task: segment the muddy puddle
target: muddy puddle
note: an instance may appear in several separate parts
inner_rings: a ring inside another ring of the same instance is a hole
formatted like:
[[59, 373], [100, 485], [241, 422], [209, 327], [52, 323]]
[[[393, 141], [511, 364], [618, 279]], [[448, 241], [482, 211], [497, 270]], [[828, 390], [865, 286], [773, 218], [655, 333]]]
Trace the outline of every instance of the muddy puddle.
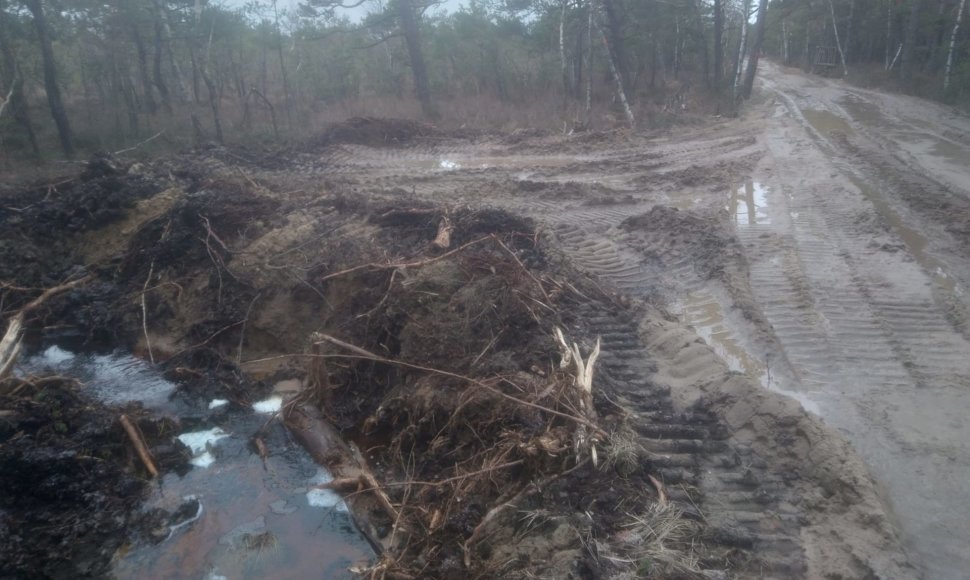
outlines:
[[758, 181], [748, 180], [733, 191], [729, 202], [728, 211], [733, 214], [735, 223], [739, 226], [748, 226], [770, 224], [770, 219], [768, 213], [768, 187]]
[[755, 379], [767, 382], [765, 365], [752, 357], [738, 342], [728, 327], [721, 305], [711, 294], [702, 291], [690, 294], [681, 306], [686, 324], [692, 326], [700, 337], [722, 358], [731, 370], [743, 373]]
[[[177, 386], [163, 378], [155, 367], [121, 350], [87, 353], [68, 340], [38, 345], [20, 364], [19, 373], [56, 373], [81, 379], [84, 391], [102, 401], [115, 404], [137, 401], [158, 412], [179, 417], [183, 432], [177, 436], [192, 452], [191, 468], [182, 475], [168, 473], [156, 483], [142, 510], [163, 510], [170, 515], [161, 527], [152, 531], [150, 540], [120, 550], [112, 566], [118, 578], [196, 578], [200, 579], [311, 578], [352, 578], [348, 568], [374, 556], [370, 546], [357, 532], [342, 500], [332, 491], [313, 488], [332, 479], [329, 473], [316, 465], [300, 446], [291, 440], [279, 421], [270, 421], [283, 399], [275, 394], [246, 408], [224, 400], [194, 401], [171, 397]], [[269, 455], [263, 460], [251, 444], [252, 435], [261, 431]]]
[[[963, 294], [963, 288], [945, 271], [944, 264], [928, 253], [928, 238], [917, 230], [908, 226], [898, 212], [897, 213], [875, 188], [851, 171], [844, 171], [846, 176], [873, 205], [876, 210], [900, 237], [913, 257], [932, 278], [939, 287], [958, 296]], [[939, 156], [946, 158], [952, 155], [952, 161], [957, 162], [963, 167], [970, 164], [970, 152], [948, 141], [921, 134], [910, 135], [906, 133], [897, 135], [911, 148], [931, 150], [936, 151], [939, 147]], [[840, 131], [844, 133], [851, 130], [847, 122], [831, 112], [808, 109], [801, 109], [802, 113], [815, 130], [827, 138]], [[864, 103], [848, 100], [844, 103], [850, 109], [850, 113], [860, 115], [859, 119], [871, 122], [884, 122], [881, 113], [868, 111]]]
[[823, 412], [818, 400], [811, 394], [788, 389], [784, 383], [771, 373], [770, 360], [759, 360], [748, 351], [734, 331], [720, 303], [714, 295], [707, 291], [698, 291], [689, 295], [680, 305], [683, 321], [694, 329], [698, 336], [717, 354], [730, 370], [741, 373], [758, 382], [767, 389], [794, 399], [808, 412], [821, 416]]
[[853, 133], [851, 126], [842, 118], [832, 112], [825, 110], [805, 109], [800, 109], [807, 122], [821, 134], [826, 137], [831, 137], [836, 134], [843, 134], [845, 135]]

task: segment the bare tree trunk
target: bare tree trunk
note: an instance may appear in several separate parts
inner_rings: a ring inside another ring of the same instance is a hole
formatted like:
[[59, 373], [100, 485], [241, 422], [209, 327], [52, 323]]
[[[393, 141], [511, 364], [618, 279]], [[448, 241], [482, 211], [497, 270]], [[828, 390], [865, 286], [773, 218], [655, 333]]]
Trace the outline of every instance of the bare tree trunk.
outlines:
[[636, 125], [635, 118], [626, 95], [623, 78], [614, 60], [614, 57], [610, 50], [609, 42], [606, 33], [601, 30], [601, 34], [604, 46], [606, 50], [611, 75], [614, 81], [616, 94], [621, 104], [624, 114], [631, 129], [635, 129]]
[[586, 56], [585, 58], [587, 67], [585, 105], [585, 126], [589, 129], [591, 121], [592, 89], [593, 70], [592, 53], [593, 48], [592, 35], [594, 8], [594, 0], [587, 0], [587, 24], [586, 33], [587, 37], [586, 48]]
[[902, 45], [902, 49], [900, 67], [900, 78], [909, 81], [915, 65], [915, 48], [919, 25], [920, 14], [922, 7], [922, 0], [911, 0], [910, 14], [908, 18], [904, 37]]
[[843, 71], [843, 76], [847, 76], [848, 72], [847, 70], [845, 56], [839, 34], [834, 8], [833, 0], [828, 0], [834, 33], [841, 64]]
[[733, 73], [733, 92], [735, 100], [739, 95], [744, 56], [747, 46], [747, 40], [748, 20], [750, 16], [750, 4], [751, 0], [744, 0], [743, 9], [743, 19], [741, 25], [741, 34], [739, 42], [738, 54]]
[[27, 136], [33, 154], [39, 157], [40, 151], [36, 139], [36, 135], [30, 118], [29, 109], [23, 89], [24, 81], [13, 48], [8, 40], [6, 28], [6, 15], [2, 1], [0, 4], [0, 57], [2, 57], [3, 69], [10, 80], [8, 90], [8, 105], [11, 110], [11, 115], [24, 130]]
[[714, 71], [713, 82], [715, 90], [719, 92], [722, 81], [723, 73], [723, 40], [724, 18], [723, 4], [724, 0], [714, 0], [714, 59]]
[[783, 62], [787, 66], [790, 62], [790, 47], [788, 30], [787, 19], [782, 19], [782, 40]]
[[889, 71], [891, 48], [892, 10], [893, 0], [887, 0], [887, 14], [886, 27], [885, 50], [885, 69]]
[[767, 0], [760, 0], [759, 5], [758, 19], [755, 26], [754, 37], [752, 44], [743, 87], [742, 95], [745, 99], [750, 98], [758, 66], [762, 45], [764, 40], [767, 16], [768, 4]]
[[154, 44], [153, 67], [153, 81], [159, 93], [165, 111], [170, 114], [172, 111], [170, 94], [163, 75], [162, 66], [164, 48], [163, 41], [163, 32], [159, 21], [155, 19], [154, 26]]
[[32, 14], [41, 50], [44, 71], [45, 87], [52, 116], [56, 124], [62, 149], [68, 158], [73, 157], [74, 153], [70, 124], [62, 100], [57, 78], [56, 65], [46, 17], [44, 11], [42, 0], [24, 0], [28, 8]]
[[177, 91], [177, 98], [183, 101], [187, 100], [188, 94], [183, 73], [177, 59], [175, 58], [173, 50], [173, 36], [164, 4], [159, 0], [152, 0], [154, 11], [156, 26], [160, 26], [165, 50], [167, 55]]
[[157, 105], [154, 98], [153, 91], [153, 87], [148, 73], [147, 52], [136, 22], [133, 20], [129, 22], [131, 36], [136, 48], [138, 63], [138, 71], [139, 77], [142, 87], [143, 97], [147, 113], [154, 115], [157, 110]]
[[851, 49], [851, 43], [853, 36], [852, 34], [853, 30], [853, 24], [855, 13], [855, 0], [850, 0], [848, 20], [845, 30], [845, 34], [844, 53], [846, 62], [850, 61], [852, 52]]
[[561, 0], [559, 28], [559, 52], [560, 58], [563, 93], [562, 104], [563, 109], [567, 107], [570, 83], [569, 79], [565, 47], [565, 27], [566, 11], [568, 0]]
[[284, 94], [284, 104], [286, 111], [288, 125], [292, 130], [292, 109], [290, 99], [290, 91], [288, 79], [287, 70], [285, 63], [283, 49], [283, 38], [280, 25], [279, 14], [277, 7], [277, 1], [273, 0], [273, 6], [275, 21], [275, 27], [277, 35], [277, 49]]
[[622, 16], [617, 8], [614, 0], [601, 0], [605, 10], [607, 27], [608, 45], [612, 62], [620, 76], [627, 83], [626, 88], [632, 92], [634, 89], [632, 76], [629, 69], [629, 61], [625, 41], [622, 34]]
[[433, 119], [439, 116], [432, 100], [429, 80], [421, 46], [421, 38], [417, 18], [410, 0], [397, 0], [398, 17], [404, 34], [415, 84], [415, 90], [425, 116]]
[[966, 0], [961, 0], [959, 6], [954, 27], [953, 27], [949, 44], [948, 53], [945, 69], [944, 78], [944, 91], [949, 90], [951, 78], [951, 74], [954, 50], [959, 29], [962, 19], [962, 15], [964, 11]]

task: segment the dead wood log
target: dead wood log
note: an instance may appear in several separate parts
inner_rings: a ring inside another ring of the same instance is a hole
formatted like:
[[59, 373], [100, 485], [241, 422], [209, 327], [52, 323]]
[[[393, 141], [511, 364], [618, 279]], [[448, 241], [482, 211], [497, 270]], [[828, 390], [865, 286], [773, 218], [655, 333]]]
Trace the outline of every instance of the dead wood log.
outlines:
[[130, 420], [124, 413], [119, 418], [120, 423], [124, 429], [135, 449], [142, 463], [153, 479], [156, 478], [159, 474], [151, 454], [139, 429]]
[[[282, 413], [284, 425], [317, 463], [330, 471], [334, 478], [331, 484], [344, 486], [349, 479], [362, 486], [359, 490], [344, 497], [355, 524], [378, 554], [390, 553], [395, 555], [398, 551], [391, 535], [380, 533], [369, 514], [384, 511], [391, 521], [397, 520], [398, 512], [373, 476], [360, 454], [355, 454], [332, 425], [326, 420], [318, 409], [307, 403], [286, 404]], [[401, 545], [406, 545], [406, 540]]]

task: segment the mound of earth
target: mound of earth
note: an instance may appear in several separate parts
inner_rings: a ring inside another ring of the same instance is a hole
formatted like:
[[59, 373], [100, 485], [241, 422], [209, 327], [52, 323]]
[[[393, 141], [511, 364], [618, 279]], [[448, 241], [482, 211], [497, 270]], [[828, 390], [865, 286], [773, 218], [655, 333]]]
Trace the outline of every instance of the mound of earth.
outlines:
[[332, 124], [322, 134], [311, 140], [311, 145], [318, 147], [340, 144], [364, 145], [374, 147], [398, 146], [407, 144], [419, 138], [432, 137], [438, 134], [437, 130], [426, 124], [408, 120], [365, 117], [355, 117], [345, 121]]

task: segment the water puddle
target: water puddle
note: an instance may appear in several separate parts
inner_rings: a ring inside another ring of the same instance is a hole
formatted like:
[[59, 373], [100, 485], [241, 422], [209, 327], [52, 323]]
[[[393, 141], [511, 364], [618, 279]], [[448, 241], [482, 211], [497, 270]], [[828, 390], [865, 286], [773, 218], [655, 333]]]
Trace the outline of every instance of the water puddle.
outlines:
[[728, 209], [733, 214], [735, 222], [738, 226], [762, 225], [771, 223], [767, 212], [768, 206], [767, 198], [768, 188], [760, 182], [749, 180], [733, 191]]
[[84, 384], [84, 391], [95, 398], [109, 404], [120, 404], [134, 401], [141, 402], [145, 407], [162, 411], [170, 411], [175, 408], [168, 398], [175, 390], [175, 385], [165, 379], [148, 363], [119, 350], [102, 353], [76, 353], [64, 345], [51, 344], [43, 347], [36, 352], [22, 358], [17, 368], [18, 374], [56, 374], [76, 378]]
[[[156, 542], [130, 546], [115, 557], [114, 575], [121, 578], [197, 578], [201, 579], [312, 578], [354, 578], [347, 568], [373, 558], [373, 550], [357, 532], [341, 498], [331, 491], [313, 487], [331, 480], [331, 475], [314, 463], [298, 444], [292, 441], [279, 422], [272, 422], [261, 435], [270, 453], [264, 460], [251, 448], [250, 437], [266, 425], [268, 414], [279, 411], [283, 397], [276, 394], [252, 405], [252, 411], [229, 408], [229, 402], [220, 399], [196, 404], [182, 424], [187, 426], [177, 438], [192, 450], [192, 468], [183, 477], [171, 472], [163, 477], [146, 500], [143, 510], [160, 509], [172, 514], [161, 528], [151, 533]], [[16, 372], [54, 372], [80, 379], [84, 391], [107, 403], [143, 402], [147, 407], [173, 414], [189, 411], [190, 403], [168, 401], [176, 386], [162, 378], [156, 368], [120, 350], [102, 354], [83, 353], [64, 345], [45, 344], [24, 358]]]
[[561, 167], [582, 162], [580, 158], [572, 158], [548, 156], [535, 156], [512, 155], [506, 156], [475, 156], [453, 155], [446, 157], [436, 157], [408, 160], [407, 164], [411, 167], [432, 171], [478, 170], [496, 168], [531, 170], [543, 168]]
[[847, 96], [838, 102], [850, 115], [854, 120], [865, 125], [872, 126], [879, 128], [892, 129], [898, 128], [897, 124], [893, 122], [882, 113], [878, 106], [853, 96]]
[[726, 364], [730, 370], [741, 373], [758, 382], [767, 389], [794, 399], [808, 412], [822, 417], [820, 405], [807, 394], [782, 388], [773, 378], [769, 368], [750, 354], [744, 346], [740, 344], [728, 327], [723, 310], [717, 300], [706, 291], [690, 294], [682, 305], [685, 321]]
[[690, 294], [682, 307], [686, 324], [693, 327], [695, 331], [727, 364], [731, 370], [745, 374], [757, 380], [761, 380], [765, 372], [764, 364], [752, 357], [742, 345], [738, 343], [733, 334], [727, 327], [723, 311], [719, 303], [712, 296], [705, 292]]
[[810, 125], [816, 129], [819, 133], [828, 138], [838, 134], [848, 135], [854, 133], [849, 124], [842, 118], [831, 112], [826, 110], [802, 109], [801, 112]]

